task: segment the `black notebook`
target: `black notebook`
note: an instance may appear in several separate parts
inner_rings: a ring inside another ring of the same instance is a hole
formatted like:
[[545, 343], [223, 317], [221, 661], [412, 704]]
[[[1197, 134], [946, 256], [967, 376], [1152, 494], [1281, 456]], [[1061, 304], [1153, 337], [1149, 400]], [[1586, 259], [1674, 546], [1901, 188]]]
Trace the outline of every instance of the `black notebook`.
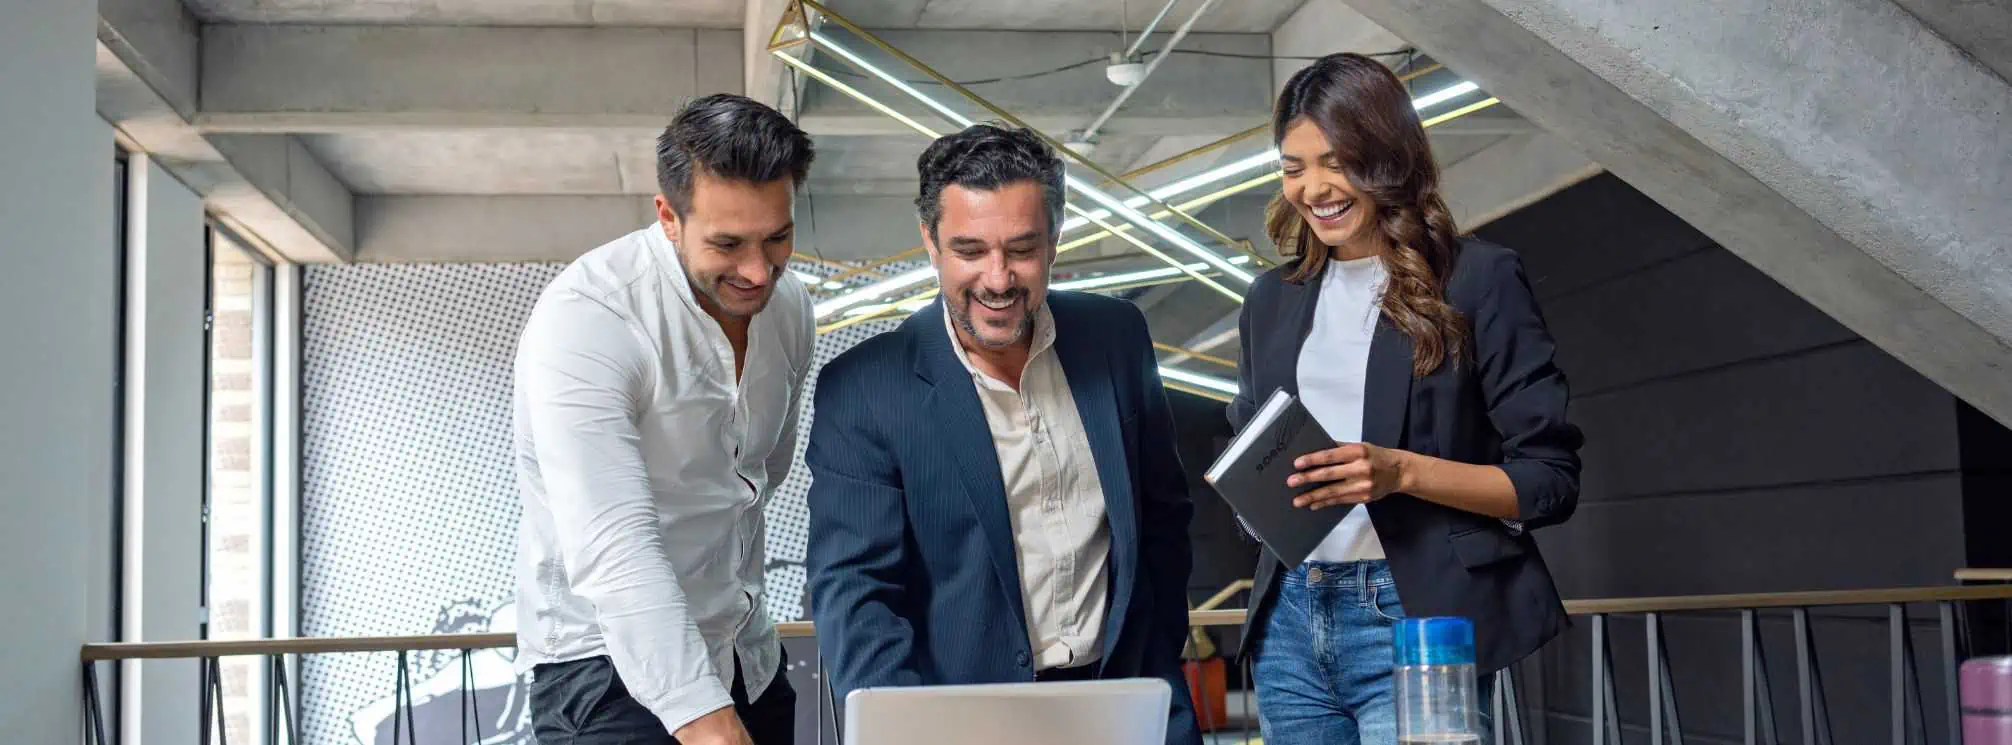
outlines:
[[1283, 564], [1291, 568], [1303, 562], [1346, 515], [1349, 509], [1312, 510], [1293, 506], [1294, 497], [1323, 485], [1326, 481], [1297, 488], [1287, 486], [1286, 479], [1296, 472], [1292, 461], [1303, 455], [1335, 447], [1334, 441], [1296, 398], [1282, 389], [1275, 391], [1205, 474], [1203, 479], [1219, 492], [1251, 530]]

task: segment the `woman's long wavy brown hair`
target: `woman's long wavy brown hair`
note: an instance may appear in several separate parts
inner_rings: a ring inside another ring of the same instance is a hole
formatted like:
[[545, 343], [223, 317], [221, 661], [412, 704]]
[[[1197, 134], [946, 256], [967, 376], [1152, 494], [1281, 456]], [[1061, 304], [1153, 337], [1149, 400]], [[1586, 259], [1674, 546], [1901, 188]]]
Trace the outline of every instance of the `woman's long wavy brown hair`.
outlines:
[[[1354, 53], [1325, 56], [1292, 76], [1278, 99], [1273, 118], [1274, 143], [1280, 143], [1291, 126], [1304, 116], [1323, 131], [1351, 185], [1376, 203], [1373, 226], [1386, 238], [1382, 259], [1389, 277], [1379, 309], [1414, 345], [1413, 372], [1420, 377], [1449, 362], [1459, 363], [1468, 337], [1467, 320], [1445, 300], [1445, 285], [1458, 250], [1458, 231], [1440, 192], [1440, 175], [1425, 132], [1405, 86], [1391, 70], [1371, 59]], [[1266, 208], [1266, 232], [1282, 255], [1298, 259], [1286, 280], [1298, 283], [1320, 277], [1333, 249], [1321, 243], [1281, 190]]]

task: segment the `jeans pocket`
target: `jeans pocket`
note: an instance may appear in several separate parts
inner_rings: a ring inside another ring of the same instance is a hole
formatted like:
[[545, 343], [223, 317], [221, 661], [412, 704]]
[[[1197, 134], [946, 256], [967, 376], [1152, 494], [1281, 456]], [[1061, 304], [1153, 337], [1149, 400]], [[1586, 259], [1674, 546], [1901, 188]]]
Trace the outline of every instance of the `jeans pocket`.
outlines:
[[1370, 587], [1366, 605], [1380, 619], [1393, 623], [1402, 620], [1404, 613], [1398, 594], [1393, 584], [1377, 585], [1373, 583]]

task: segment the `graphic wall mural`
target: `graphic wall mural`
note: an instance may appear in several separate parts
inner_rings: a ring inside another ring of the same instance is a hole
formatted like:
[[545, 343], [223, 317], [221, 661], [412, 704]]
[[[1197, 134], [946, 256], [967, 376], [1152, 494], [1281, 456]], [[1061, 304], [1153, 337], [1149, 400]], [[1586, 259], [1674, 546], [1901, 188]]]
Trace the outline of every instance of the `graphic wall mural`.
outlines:
[[[514, 631], [513, 597], [518, 503], [511, 464], [511, 365], [518, 334], [541, 291], [564, 267], [560, 264], [362, 264], [313, 266], [306, 270], [303, 329], [302, 600], [300, 633], [311, 637]], [[464, 668], [461, 652], [415, 653], [406, 662], [419, 743], [530, 744], [523, 693], [511, 666], [511, 650], [477, 650]], [[302, 733], [311, 744], [391, 745], [397, 656], [355, 654], [312, 657], [301, 666]], [[799, 438], [796, 466], [766, 509], [768, 606], [776, 621], [804, 617], [805, 496], [809, 483]], [[896, 322], [876, 320], [819, 337], [815, 366]], [[792, 672], [800, 693], [810, 690], [813, 652], [792, 649]], [[478, 693], [468, 713], [460, 695], [465, 675]], [[478, 713], [480, 722], [462, 742], [462, 723]], [[802, 427], [808, 433], [812, 394], [806, 392]], [[808, 708], [816, 697], [799, 695]]]

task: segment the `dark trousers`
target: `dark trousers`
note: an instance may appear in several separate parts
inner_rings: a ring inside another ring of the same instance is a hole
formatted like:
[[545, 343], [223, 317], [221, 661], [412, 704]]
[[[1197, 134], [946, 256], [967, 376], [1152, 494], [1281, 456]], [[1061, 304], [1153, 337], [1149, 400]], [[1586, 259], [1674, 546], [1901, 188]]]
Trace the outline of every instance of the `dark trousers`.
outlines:
[[[537, 745], [677, 745], [677, 740], [666, 731], [661, 720], [631, 697], [608, 657], [600, 656], [574, 661], [536, 665], [529, 693], [533, 730]], [[796, 696], [786, 676], [787, 660], [785, 656], [768, 688], [755, 701], [750, 701], [737, 659], [731, 694], [735, 710], [756, 745], [794, 745]]]

